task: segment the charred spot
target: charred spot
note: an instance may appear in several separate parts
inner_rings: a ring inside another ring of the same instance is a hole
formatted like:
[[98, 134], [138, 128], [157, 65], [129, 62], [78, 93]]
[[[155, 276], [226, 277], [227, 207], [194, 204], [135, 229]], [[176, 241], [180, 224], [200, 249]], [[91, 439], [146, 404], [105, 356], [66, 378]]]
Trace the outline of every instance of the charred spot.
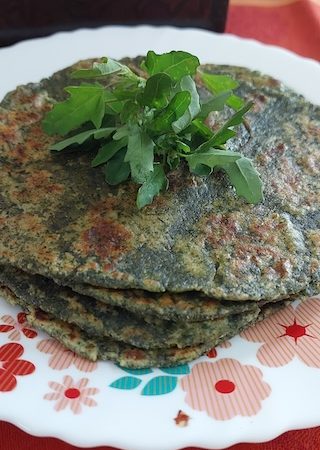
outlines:
[[273, 88], [278, 88], [281, 84], [281, 82], [271, 77], [268, 77], [267, 85]]
[[137, 349], [132, 349], [125, 351], [125, 357], [129, 359], [138, 360], [144, 360], [146, 355], [145, 356], [145, 352], [143, 350], [136, 348]]
[[4, 285], [1, 285], [0, 283], [0, 289], [5, 293], [7, 293], [5, 294], [9, 296], [8, 297], [14, 296], [13, 290], [12, 292], [11, 289]]
[[12, 159], [14, 159], [16, 164], [23, 164], [27, 161], [28, 157], [25, 146], [18, 144], [19, 145], [14, 145], [11, 151], [11, 155]]
[[267, 99], [263, 94], [253, 95], [254, 106], [253, 104], [253, 111], [255, 112], [259, 112], [263, 110], [267, 101]]
[[39, 121], [40, 120], [42, 116], [38, 111], [34, 111], [34, 110], [29, 109], [24, 111], [20, 110], [16, 115], [16, 123], [24, 125], [31, 124], [32, 124]]
[[217, 215], [209, 217], [211, 218], [207, 221], [207, 225], [211, 228], [211, 232], [208, 236], [209, 242], [215, 245], [234, 240], [236, 235], [239, 230], [239, 225], [233, 218], [229, 216], [224, 216], [219, 214]]
[[277, 261], [277, 262], [273, 267], [275, 271], [279, 274], [281, 278], [283, 278], [289, 275], [290, 263], [288, 260], [284, 259], [281, 259]]
[[274, 244], [279, 237], [279, 233], [283, 232], [287, 226], [286, 223], [277, 221], [277, 218], [273, 219], [274, 218], [270, 217], [262, 221], [255, 221], [250, 224], [249, 228], [249, 232], [255, 235], [258, 239], [264, 243]]
[[83, 233], [83, 239], [87, 247], [87, 250], [104, 259], [109, 257], [114, 258], [121, 255], [124, 251], [128, 249], [128, 243], [131, 237], [131, 232], [126, 229], [123, 225], [114, 222], [110, 220], [98, 219], [95, 225]]
[[235, 256], [242, 260], [246, 260], [250, 257], [250, 261], [255, 265], [259, 267], [261, 258], [264, 259], [273, 259], [277, 257], [276, 252], [272, 248], [265, 246], [254, 244], [245, 241], [238, 244], [235, 249]]
[[56, 183], [52, 183], [52, 179], [53, 177], [52, 173], [51, 173], [46, 170], [38, 170], [40, 171], [35, 171], [28, 177], [27, 182], [28, 191], [33, 192], [31, 191], [36, 191], [40, 198], [47, 195], [47, 194], [56, 193], [62, 192], [64, 189], [62, 185]]
[[272, 148], [269, 153], [271, 155], [275, 155], [280, 156], [284, 154], [285, 152], [285, 145], [283, 143], [279, 143], [279, 144]]
[[12, 128], [5, 128], [1, 130], [1, 139], [5, 140], [3, 141], [9, 143], [15, 140], [16, 136], [16, 130], [15, 130]]
[[38, 308], [35, 311], [34, 316], [35, 314], [36, 319], [41, 321], [45, 321], [49, 320], [49, 315], [42, 310]]
[[308, 131], [311, 136], [320, 137], [320, 128], [314, 125], [310, 124], [309, 126], [308, 124]]
[[79, 332], [74, 328], [72, 328], [70, 333], [69, 335], [69, 339], [72, 341], [79, 341]]
[[264, 103], [266, 102], [266, 97], [262, 94], [258, 94], [257, 97], [256, 97], [259, 102]]

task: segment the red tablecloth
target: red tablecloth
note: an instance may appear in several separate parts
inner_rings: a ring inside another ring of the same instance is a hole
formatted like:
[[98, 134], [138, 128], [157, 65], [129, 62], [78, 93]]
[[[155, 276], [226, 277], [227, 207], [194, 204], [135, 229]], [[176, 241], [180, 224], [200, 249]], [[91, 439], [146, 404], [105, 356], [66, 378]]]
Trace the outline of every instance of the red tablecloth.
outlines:
[[[227, 32], [256, 39], [266, 43], [282, 46], [305, 56], [320, 60], [320, 0], [230, 0], [230, 6], [227, 27]], [[28, 435], [11, 425], [0, 421], [0, 450], [75, 450], [76, 447], [66, 444], [56, 439], [50, 438], [37, 438]], [[229, 450], [316, 450], [320, 449], [320, 426], [313, 429], [289, 432], [268, 443], [258, 444], [239, 444], [230, 448]], [[98, 450], [113, 450], [109, 447], [99, 447]], [[190, 448], [187, 450], [196, 450]]]

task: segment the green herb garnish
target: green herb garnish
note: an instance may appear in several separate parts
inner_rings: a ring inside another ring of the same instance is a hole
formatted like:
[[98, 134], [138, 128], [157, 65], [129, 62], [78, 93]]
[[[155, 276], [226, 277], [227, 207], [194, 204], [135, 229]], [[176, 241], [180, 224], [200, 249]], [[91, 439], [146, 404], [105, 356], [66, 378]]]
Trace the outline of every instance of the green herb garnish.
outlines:
[[[43, 129], [49, 134], [69, 135], [66, 139], [51, 146], [51, 150], [59, 151], [91, 141], [96, 142], [98, 150], [91, 167], [102, 166], [106, 182], [115, 185], [125, 181], [130, 177], [132, 181], [140, 185], [137, 196], [137, 205], [140, 209], [151, 203], [156, 195], [168, 188], [167, 174], [178, 166], [182, 160], [186, 161], [192, 173], [202, 176], [208, 176], [216, 169], [224, 170], [239, 196], [243, 197], [250, 203], [259, 203], [263, 198], [261, 180], [250, 160], [238, 152], [231, 151], [225, 148], [226, 142], [237, 134], [233, 128], [244, 122], [244, 116], [252, 106], [252, 102], [246, 103], [232, 91], [239, 86], [237, 82], [228, 76], [207, 74], [200, 71], [198, 58], [186, 52], [178, 51], [158, 55], [150, 50], [142, 64], [147, 78], [139, 76], [125, 65], [106, 57], [99, 62], [94, 62], [91, 69], [82, 69], [72, 73], [71, 78], [95, 81], [65, 88], [66, 92], [70, 95], [66, 101], [56, 104], [43, 121]], [[207, 126], [206, 120], [210, 112], [222, 110], [228, 106], [230, 111], [229, 117], [221, 127], [214, 131]], [[200, 79], [208, 91], [213, 95], [205, 101], [201, 101], [194, 79], [195, 74]], [[70, 133], [81, 127], [81, 132], [71, 136]], [[91, 122], [95, 128], [88, 129]]]

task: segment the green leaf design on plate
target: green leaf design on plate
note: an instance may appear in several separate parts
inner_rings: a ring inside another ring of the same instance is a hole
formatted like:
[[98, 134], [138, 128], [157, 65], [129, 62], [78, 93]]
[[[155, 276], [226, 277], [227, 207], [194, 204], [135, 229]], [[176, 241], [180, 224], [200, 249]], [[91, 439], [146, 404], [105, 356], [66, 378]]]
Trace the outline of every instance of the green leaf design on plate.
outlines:
[[110, 386], [111, 387], [122, 390], [130, 390], [134, 389], [139, 386], [142, 381], [141, 379], [131, 376], [126, 376], [118, 379], [111, 383]]
[[152, 378], [145, 386], [141, 392], [141, 395], [148, 396], [161, 395], [166, 394], [171, 392], [176, 388], [177, 384], [178, 378], [174, 376], [158, 376], [153, 378]]
[[133, 375], [143, 375], [153, 373], [153, 370], [149, 368], [143, 369], [131, 369], [120, 367], [122, 370]]
[[168, 374], [177, 375], [183, 375], [188, 374], [190, 373], [190, 369], [187, 363], [182, 365], [176, 366], [174, 367], [162, 368], [159, 370]]

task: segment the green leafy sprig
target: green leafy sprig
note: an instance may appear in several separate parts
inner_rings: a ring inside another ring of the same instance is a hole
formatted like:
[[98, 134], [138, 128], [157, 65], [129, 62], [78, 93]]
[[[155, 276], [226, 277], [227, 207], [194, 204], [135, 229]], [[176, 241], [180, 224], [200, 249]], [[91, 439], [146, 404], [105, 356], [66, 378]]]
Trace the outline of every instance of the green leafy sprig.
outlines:
[[[91, 80], [91, 82], [65, 88], [69, 96], [67, 100], [56, 104], [43, 120], [43, 128], [48, 134], [69, 135], [66, 139], [51, 146], [51, 150], [59, 151], [96, 141], [97, 153], [92, 162], [92, 167], [101, 166], [107, 183], [116, 185], [129, 179], [140, 185], [136, 202], [139, 209], [152, 202], [155, 196], [168, 188], [168, 172], [177, 168], [182, 160], [186, 161], [191, 172], [200, 176], [207, 176], [217, 169], [224, 170], [239, 196], [243, 197], [250, 203], [259, 203], [263, 198], [261, 180], [251, 161], [238, 152], [231, 151], [225, 148], [225, 143], [236, 135], [234, 128], [242, 123], [245, 115], [252, 106], [252, 102], [246, 103], [232, 91], [239, 85], [236, 81], [225, 75], [210, 74], [200, 71], [198, 58], [186, 52], [176, 51], [159, 55], [150, 50], [142, 64], [146, 78], [139, 76], [125, 65], [106, 57], [99, 62], [94, 62], [91, 69], [81, 69], [72, 73], [71, 78], [76, 79]], [[220, 111], [227, 107], [230, 111], [229, 117], [221, 127], [214, 131], [206, 124], [207, 117], [213, 111]], [[195, 74], [199, 77], [206, 88], [212, 95], [205, 102], [201, 102], [194, 78]], [[81, 132], [73, 134], [79, 127]], [[89, 129], [91, 123], [95, 128]]]

